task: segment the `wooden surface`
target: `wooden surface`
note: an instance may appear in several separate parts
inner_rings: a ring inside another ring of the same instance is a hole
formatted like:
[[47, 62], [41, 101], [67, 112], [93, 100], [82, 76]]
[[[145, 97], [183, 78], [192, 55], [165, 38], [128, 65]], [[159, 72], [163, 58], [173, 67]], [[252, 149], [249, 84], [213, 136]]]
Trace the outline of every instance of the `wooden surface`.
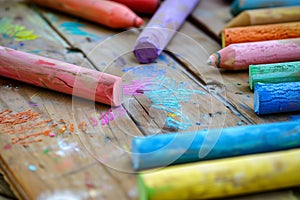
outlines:
[[[176, 131], [198, 130], [206, 128], [245, 125], [289, 120], [290, 116], [298, 113], [257, 117], [253, 111], [253, 95], [248, 84], [248, 71], [236, 72], [220, 71], [211, 67], [206, 64], [208, 55], [220, 49], [219, 37], [218, 33], [230, 18], [228, 3], [221, 0], [201, 1], [192, 15], [179, 31], [155, 64], [138, 65], [132, 53], [134, 43], [140, 32], [138, 29], [124, 30], [113, 30], [51, 10], [38, 7], [22, 1], [8, 1], [0, 1], [0, 24], [5, 22], [11, 24], [6, 30], [0, 29], [0, 45], [61, 60], [122, 77], [125, 90], [124, 103], [121, 107], [115, 108], [40, 88], [2, 77], [0, 79], [0, 112], [8, 109], [12, 110], [12, 114], [31, 110], [39, 115], [32, 123], [47, 120], [54, 120], [44, 126], [57, 135], [53, 137], [41, 135], [37, 137], [25, 139], [14, 144], [12, 138], [21, 137], [15, 132], [19, 125], [8, 128], [0, 123], [1, 168], [4, 176], [0, 178], [0, 192], [3, 199], [51, 199], [55, 197], [65, 199], [138, 199], [135, 174], [131, 166], [130, 153], [130, 142], [133, 135], [148, 135]], [[234, 198], [239, 199], [297, 199], [297, 188]], [[164, 98], [163, 93], [133, 93], [131, 89], [136, 86], [149, 91], [149, 84], [159, 92], [162, 84], [170, 92], [170, 100], [164, 102], [166, 110], [156, 109], [156, 97]], [[175, 101], [181, 105], [179, 113], [167, 106], [181, 96], [188, 101]], [[43, 127], [29, 129], [24, 135], [34, 134]], [[167, 119], [178, 122], [179, 126], [170, 126]], [[77, 126], [83, 122], [87, 123], [86, 130]], [[186, 93], [182, 94], [177, 89], [181, 87]], [[11, 30], [20, 30], [19, 34]], [[74, 124], [74, 131], [69, 127]], [[54, 128], [50, 128], [54, 124], [58, 125]], [[66, 125], [66, 130], [62, 129]]]

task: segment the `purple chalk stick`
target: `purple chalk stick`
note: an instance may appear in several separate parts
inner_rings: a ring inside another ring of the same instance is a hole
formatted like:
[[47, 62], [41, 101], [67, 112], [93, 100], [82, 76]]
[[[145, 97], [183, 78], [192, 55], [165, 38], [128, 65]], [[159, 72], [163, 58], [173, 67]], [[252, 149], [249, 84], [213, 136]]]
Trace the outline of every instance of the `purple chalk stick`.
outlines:
[[190, 0], [186, 1], [180, 0], [165, 0], [160, 7], [156, 12], [138, 38], [135, 44], [134, 53], [137, 59], [141, 63], [149, 63], [154, 62], [171, 39], [175, 35], [176, 31], [183, 23], [187, 17], [192, 11], [197, 4], [198, 4], [199, 0]]

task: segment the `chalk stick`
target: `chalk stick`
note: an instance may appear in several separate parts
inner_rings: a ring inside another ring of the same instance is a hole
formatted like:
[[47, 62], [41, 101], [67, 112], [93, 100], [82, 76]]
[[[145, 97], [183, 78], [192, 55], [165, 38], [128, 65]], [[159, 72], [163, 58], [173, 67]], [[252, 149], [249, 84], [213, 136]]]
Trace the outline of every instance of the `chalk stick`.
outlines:
[[300, 5], [300, 1], [296, 0], [235, 0], [231, 5], [231, 13], [234, 15], [236, 15], [245, 10], [248, 10], [262, 8], [278, 7], [293, 6], [298, 6]]
[[122, 101], [122, 82], [121, 78], [116, 76], [81, 67], [75, 65], [52, 59], [36, 55], [23, 52], [0, 46], [0, 75], [3, 76], [21, 81], [38, 86], [64, 93], [69, 94], [93, 100], [110, 105], [119, 106]]
[[277, 113], [300, 111], [300, 82], [287, 82], [285, 83], [269, 84], [261, 83], [257, 83], [254, 90], [254, 109], [255, 113], [259, 115]]
[[274, 24], [278, 23], [295, 22], [300, 21], [300, 6], [293, 6], [289, 7], [267, 8], [263, 9], [245, 10], [235, 17], [228, 23], [226, 25], [224, 28], [237, 27], [250, 26], [257, 25]]
[[127, 6], [134, 11], [139, 13], [146, 14], [152, 14], [156, 11], [160, 4], [160, 0], [111, 0], [122, 4], [123, 4]]
[[160, 170], [146, 171], [137, 176], [139, 195], [141, 200], [178, 200], [201, 199], [223, 198], [232, 196], [272, 190], [286, 188], [300, 185], [300, 175], [299, 171], [300, 161], [300, 149], [252, 155], [208, 161], [194, 163], [168, 167]]
[[[159, 167], [163, 167], [174, 164], [216, 159], [251, 154], [276, 151], [300, 147], [300, 122], [281, 122], [277, 123], [241, 126], [219, 129], [215, 129], [208, 131], [203, 131], [176, 133], [160, 134], [152, 136], [142, 137], [134, 137], [132, 140], [132, 150], [133, 168], [136, 170], [141, 170]], [[212, 146], [204, 140], [218, 135], [216, 143]], [[204, 150], [209, 152], [205, 155], [200, 157], [200, 151], [204, 152]]]
[[222, 32], [222, 46], [225, 47], [231, 44], [238, 43], [253, 42], [260, 41], [275, 40], [292, 38], [296, 38], [300, 37], [300, 22], [293, 22], [289, 23], [282, 23], [266, 25], [262, 25], [243, 27], [225, 28]]
[[290, 62], [280, 63], [270, 64], [254, 65], [250, 65], [249, 68], [249, 85], [251, 90], [253, 90], [255, 86], [258, 82], [265, 83], [276, 83], [291, 82], [295, 82], [300, 81], [300, 62], [298, 61], [296, 62]]
[[120, 28], [139, 27], [143, 24], [143, 20], [139, 17], [125, 5], [116, 2], [103, 0], [59, 0], [30, 0], [30, 1], [42, 6], [48, 7], [57, 10], [79, 17], [101, 24], [111, 28]]
[[134, 49], [134, 54], [137, 59], [139, 63], [149, 63], [154, 62], [161, 53], [166, 46], [179, 28], [200, 0], [191, 0], [187, 1], [177, 0], [165, 0], [161, 5], [149, 22], [145, 28], [139, 36], [135, 44]]
[[207, 62], [212, 66], [229, 70], [243, 70], [248, 69], [250, 64], [263, 64], [285, 62], [296, 61], [300, 60], [300, 38], [294, 39], [275, 40], [255, 42], [232, 44], [211, 55]]

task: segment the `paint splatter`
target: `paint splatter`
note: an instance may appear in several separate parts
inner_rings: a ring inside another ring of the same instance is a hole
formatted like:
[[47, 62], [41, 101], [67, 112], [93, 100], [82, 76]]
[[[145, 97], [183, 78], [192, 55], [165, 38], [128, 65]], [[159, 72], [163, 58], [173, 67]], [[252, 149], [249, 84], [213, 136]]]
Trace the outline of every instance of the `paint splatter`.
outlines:
[[90, 33], [87, 32], [81, 29], [81, 27], [82, 29], [85, 25], [78, 22], [65, 22], [60, 25], [60, 26], [64, 32], [75, 35], [82, 36], [88, 38], [92, 41], [94, 42], [98, 42], [100, 39], [97, 35]]
[[32, 165], [30, 165], [29, 164], [28, 169], [33, 172], [37, 170], [36, 166]]
[[[0, 19], [0, 33], [1, 33], [3, 38], [14, 39], [12, 40], [19, 41], [23, 41], [34, 40], [38, 38], [40, 36], [36, 34], [35, 34], [33, 30], [29, 30], [25, 27], [21, 25], [14, 25], [12, 19], [7, 18], [3, 17], [5, 18]], [[23, 45], [25, 44], [23, 43], [22, 43]]]
[[101, 121], [101, 125], [106, 125], [110, 123], [108, 122], [115, 120], [116, 118], [123, 117], [125, 115], [125, 111], [123, 107], [119, 106], [121, 107], [118, 107], [113, 110], [112, 108], [107, 111], [108, 112], [102, 113], [100, 114], [99, 119]]
[[64, 139], [59, 138], [57, 142], [57, 144], [59, 148], [59, 150], [55, 151], [56, 155], [63, 157], [67, 156], [75, 152], [80, 152], [80, 148], [78, 144], [79, 143], [73, 142], [74, 143], [69, 143], [66, 139], [62, 138]]
[[71, 124], [70, 127], [66, 121], [61, 118], [56, 124], [53, 119], [44, 119], [41, 114], [36, 112], [32, 110], [27, 110], [22, 112], [12, 113], [14, 112], [8, 109], [0, 112], [0, 133], [12, 135], [11, 142], [13, 144], [20, 144], [25, 147], [29, 146], [29, 144], [43, 141], [43, 137], [47, 136], [50, 137], [54, 137], [58, 134], [71, 133], [82, 130], [81, 131], [85, 132], [86, 128], [86, 122], [81, 122], [82, 127], [75, 130], [75, 126]]
[[12, 148], [11, 144], [6, 144], [3, 148], [4, 150], [8, 150]]
[[34, 107], [38, 107], [39, 105], [40, 104], [30, 101], [29, 100], [29, 105]]
[[100, 114], [99, 119], [100, 121], [101, 119], [101, 125], [105, 125], [110, 123], [109, 122], [115, 119], [114, 112], [113, 114], [112, 109], [110, 109], [105, 113]]

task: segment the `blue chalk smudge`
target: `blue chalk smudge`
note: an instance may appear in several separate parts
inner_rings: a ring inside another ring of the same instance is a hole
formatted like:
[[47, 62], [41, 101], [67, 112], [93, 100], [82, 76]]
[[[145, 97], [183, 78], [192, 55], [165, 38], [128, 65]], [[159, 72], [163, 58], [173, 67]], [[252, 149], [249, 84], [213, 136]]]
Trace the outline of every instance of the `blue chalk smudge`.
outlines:
[[93, 42], [96, 42], [100, 40], [100, 38], [96, 35], [91, 33], [87, 33], [87, 32], [81, 29], [81, 28], [85, 26], [85, 25], [78, 22], [65, 22], [60, 25], [60, 26], [63, 30], [64, 31], [71, 34], [76, 35], [87, 37], [90, 37]]
[[122, 69], [122, 72], [131, 72], [135, 75], [141, 77], [139, 76], [148, 77], [153, 77], [164, 76], [166, 73], [166, 69], [164, 68], [160, 68], [156, 66], [152, 66], [152, 65], [150, 66], [143, 66], [133, 67], [129, 67]]
[[152, 103], [152, 107], [159, 110], [163, 110], [169, 113], [166, 119], [166, 125], [168, 128], [172, 128], [184, 130], [188, 129], [192, 124], [187, 116], [183, 114], [180, 110], [182, 106], [182, 103], [185, 103], [191, 100], [193, 94], [205, 94], [205, 92], [194, 90], [188, 89], [186, 83], [182, 82], [177, 83], [176, 80], [165, 77], [158, 77], [153, 81], [160, 84], [155, 84], [149, 85], [149, 88], [145, 88], [144, 94], [150, 99]]
[[158, 58], [158, 60], [163, 62], [167, 64], [170, 64], [168, 60], [167, 61], [167, 57], [162, 54], [160, 54]]

